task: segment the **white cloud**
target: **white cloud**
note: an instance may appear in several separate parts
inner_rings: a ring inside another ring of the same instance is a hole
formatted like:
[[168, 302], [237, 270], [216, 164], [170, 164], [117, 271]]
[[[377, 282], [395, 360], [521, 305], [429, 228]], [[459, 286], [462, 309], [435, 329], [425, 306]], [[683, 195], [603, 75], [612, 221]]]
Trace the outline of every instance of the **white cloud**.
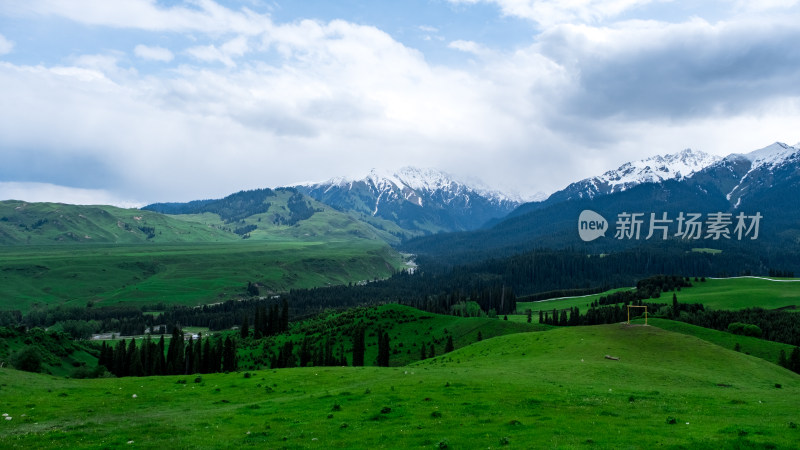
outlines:
[[[124, 192], [142, 203], [221, 196], [242, 189], [288, 184], [301, 179], [326, 179], [338, 175], [361, 176], [373, 167], [393, 168], [408, 165], [439, 167], [459, 175], [476, 176], [495, 187], [510, 187], [524, 194], [559, 189], [575, 179], [600, 173], [630, 159], [692, 147], [715, 153], [745, 152], [779, 140], [797, 142], [795, 123], [800, 123], [800, 54], [793, 45], [800, 37], [792, 16], [713, 23], [698, 19], [683, 23], [630, 21], [599, 25], [585, 23], [552, 25], [532, 38], [531, 44], [513, 49], [488, 49], [481, 43], [464, 39], [450, 42], [449, 48], [481, 56], [466, 69], [445, 66], [376, 28], [342, 21], [325, 22], [304, 20], [279, 25], [247, 11], [234, 12], [206, 0], [193, 9], [157, 6], [155, 2], [124, 0], [121, 7], [141, 10], [129, 26], [197, 32], [199, 45], [182, 50], [204, 64], [189, 60], [164, 74], [139, 74], [119, 52], [62, 59], [69, 64], [29, 66], [0, 62], [0, 83], [6, 96], [0, 104], [0, 132], [3, 157], [0, 180], [37, 181], [115, 193]], [[603, 11], [586, 17], [613, 17], [613, 5], [588, 0], [573, 8]], [[84, 22], [117, 26], [116, 12], [90, 12]], [[35, 0], [33, 6], [67, 14], [64, 3]], [[140, 58], [158, 56], [157, 47], [138, 46], [133, 52]], [[190, 25], [184, 19], [191, 16], [199, 21]], [[534, 3], [516, 2], [520, 8]]]
[[489, 53], [489, 50], [482, 45], [473, 41], [461, 40], [457, 40], [449, 43], [447, 47], [458, 50], [463, 52], [470, 53], [480, 56]]
[[134, 54], [138, 57], [143, 59], [164, 62], [169, 62], [173, 60], [174, 56], [173, 54], [169, 49], [158, 46], [148, 46], [139, 44], [134, 49]]
[[0, 6], [0, 10], [12, 15], [41, 16], [59, 16], [82, 24], [157, 31], [220, 33], [234, 33], [252, 35], [264, 32], [272, 26], [268, 15], [258, 14], [247, 8], [236, 11], [227, 8], [211, 0], [192, 0], [185, 6], [164, 7], [157, 4], [155, 0], [116, 0], [112, 2], [105, 0], [71, 0], [67, 2], [60, 0], [27, 0], [23, 2], [3, 2]]
[[220, 62], [229, 67], [235, 67], [236, 65], [234, 58], [240, 58], [250, 51], [250, 47], [246, 36], [239, 36], [224, 43], [219, 47], [215, 45], [197, 46], [187, 49], [187, 53], [198, 60], [206, 62]]
[[0, 55], [7, 54], [11, 52], [13, 50], [14, 44], [13, 42], [7, 39], [2, 35], [0, 35]]
[[15, 182], [0, 182], [0, 200], [19, 200], [29, 202], [46, 202], [85, 205], [110, 205], [125, 208], [138, 208], [145, 205], [127, 200], [121, 199], [108, 191], [96, 189], [85, 189], [62, 186], [47, 183]]

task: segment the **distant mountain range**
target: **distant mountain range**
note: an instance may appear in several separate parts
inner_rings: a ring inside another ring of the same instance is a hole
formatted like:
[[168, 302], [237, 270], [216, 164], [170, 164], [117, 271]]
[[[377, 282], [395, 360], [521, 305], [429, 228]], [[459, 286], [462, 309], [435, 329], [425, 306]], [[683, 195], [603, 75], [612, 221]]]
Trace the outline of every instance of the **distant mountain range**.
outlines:
[[[692, 150], [631, 162], [597, 176], [575, 182], [542, 200], [524, 203], [521, 199], [463, 182], [439, 170], [406, 167], [393, 173], [374, 170], [362, 178], [334, 178], [325, 182], [239, 192], [220, 199], [147, 205], [142, 211], [68, 205], [0, 202], [0, 244], [28, 244], [62, 242], [165, 242], [287, 238], [305, 240], [379, 239], [413, 253], [472, 259], [513, 253], [535, 248], [576, 248], [598, 253], [640, 245], [663, 245], [663, 241], [676, 242], [690, 246], [720, 248], [733, 245], [759, 245], [781, 250], [797, 248], [800, 241], [800, 147], [777, 143], [746, 154], [734, 154], [721, 158]], [[578, 218], [583, 210], [592, 210], [604, 220], [605, 233], [588, 242], [578, 234]], [[704, 228], [701, 238], [690, 240], [678, 234], [689, 213], [698, 214]], [[710, 214], [722, 213], [727, 221], [725, 239], [706, 239]], [[636, 214], [643, 230], [635, 236], [616, 236], [623, 214]], [[740, 213], [745, 215], [747, 227], [732, 240]], [[750, 239], [756, 231], [752, 226], [756, 213], [760, 216], [758, 240]], [[661, 228], [647, 229], [654, 217], [661, 221]], [[654, 231], [666, 239], [651, 239]]]
[[[507, 254], [538, 247], [578, 247], [593, 251], [611, 250], [625, 246], [660, 243], [646, 239], [651, 212], [655, 214], [665, 228], [669, 224], [668, 240], [701, 247], [721, 247], [741, 244], [770, 246], [778, 250], [796, 247], [800, 242], [800, 148], [779, 142], [747, 154], [734, 154], [721, 158], [690, 150], [629, 163], [601, 175], [573, 183], [542, 201], [523, 204], [505, 218], [488, 228], [467, 233], [447, 234], [418, 238], [410, 241], [403, 247], [409, 251], [439, 255], [484, 257], [495, 254]], [[583, 210], [593, 210], [607, 220], [605, 237], [592, 242], [583, 242], [578, 236], [578, 217]], [[615, 238], [621, 213], [640, 213], [644, 231], [638, 239]], [[700, 239], [687, 239], [677, 235], [681, 213], [701, 214], [703, 230]], [[709, 214], [724, 213], [722, 217], [731, 222], [725, 227], [729, 234], [706, 240]], [[743, 240], [737, 235], [729, 239], [738, 224], [736, 218], [740, 213], [745, 215], [744, 224], [749, 229], [756, 214], [760, 215], [758, 240], [751, 239], [755, 229]]]

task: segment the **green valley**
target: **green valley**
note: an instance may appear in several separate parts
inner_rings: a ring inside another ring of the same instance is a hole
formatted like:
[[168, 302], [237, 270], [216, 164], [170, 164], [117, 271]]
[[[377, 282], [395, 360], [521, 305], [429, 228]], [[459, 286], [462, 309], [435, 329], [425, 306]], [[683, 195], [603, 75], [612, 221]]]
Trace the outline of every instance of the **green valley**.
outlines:
[[90, 303], [100, 306], [123, 304], [153, 305], [160, 303], [195, 306], [245, 295], [248, 282], [259, 283], [265, 294], [283, 292], [292, 289], [342, 284], [387, 277], [403, 266], [401, 256], [382, 243], [363, 240], [349, 242], [277, 241], [240, 241], [222, 243], [139, 245], [6, 247], [0, 255], [0, 308], [27, 311], [30, 307], [62, 304], [83, 307]]

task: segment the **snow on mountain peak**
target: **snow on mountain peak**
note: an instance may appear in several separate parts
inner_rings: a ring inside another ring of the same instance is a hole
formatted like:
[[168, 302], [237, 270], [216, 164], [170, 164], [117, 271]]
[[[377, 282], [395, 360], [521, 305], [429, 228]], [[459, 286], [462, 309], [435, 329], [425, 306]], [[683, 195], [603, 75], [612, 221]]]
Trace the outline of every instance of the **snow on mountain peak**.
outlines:
[[658, 182], [670, 179], [678, 179], [688, 177], [721, 159], [716, 156], [700, 151], [686, 149], [678, 153], [665, 155], [658, 155], [645, 159], [624, 164], [617, 169], [608, 171], [595, 179], [608, 184], [612, 191], [624, 190], [628, 187], [646, 182]]
[[780, 142], [776, 142], [766, 147], [743, 155], [743, 156], [751, 161], [754, 169], [761, 166], [774, 166], [779, 164], [786, 160], [790, 156], [798, 152], [798, 148]]

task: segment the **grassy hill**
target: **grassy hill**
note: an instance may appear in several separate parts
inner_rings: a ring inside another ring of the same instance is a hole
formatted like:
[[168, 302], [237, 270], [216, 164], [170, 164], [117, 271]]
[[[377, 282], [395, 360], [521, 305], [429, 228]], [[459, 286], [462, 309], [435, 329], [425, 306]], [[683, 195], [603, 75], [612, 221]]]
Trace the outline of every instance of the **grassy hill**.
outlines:
[[0, 245], [44, 245], [86, 243], [114, 244], [196, 242], [227, 242], [240, 238], [232, 233], [195, 223], [179, 220], [162, 214], [134, 209], [123, 209], [110, 206], [86, 206], [51, 203], [29, 203], [18, 201], [0, 201]]
[[[737, 278], [728, 278], [708, 279], [704, 282], [692, 281], [693, 286], [675, 293], [680, 303], [701, 303], [707, 308], [719, 310], [737, 310], [756, 307], [767, 309], [776, 309], [783, 308], [800, 310], [800, 279], [742, 277]], [[591, 303], [599, 298], [621, 290], [629, 290], [634, 288], [619, 288], [597, 294], [575, 297], [569, 297], [533, 302], [517, 302], [517, 310], [520, 314], [530, 308], [536, 315], [539, 310], [546, 311], [559, 310], [577, 306], [584, 312]], [[653, 302], [671, 303], [671, 293], [663, 293], [661, 299], [650, 300]]]
[[[649, 325], [671, 331], [689, 335], [696, 337], [728, 349], [735, 349], [738, 343], [740, 351], [746, 354], [752, 355], [773, 363], [777, 362], [782, 349], [788, 356], [794, 347], [783, 343], [770, 341], [754, 337], [733, 334], [728, 332], [720, 331], [689, 324], [683, 322], [664, 319], [652, 318], [648, 320]], [[643, 324], [645, 319], [631, 320], [632, 323]]]
[[327, 240], [353, 240], [357, 239], [378, 240], [393, 244], [398, 244], [403, 233], [398, 227], [377, 222], [370, 224], [362, 220], [354, 214], [348, 214], [338, 211], [303, 194], [292, 188], [264, 189], [238, 192], [222, 199], [194, 201], [187, 203], [172, 203], [148, 205], [143, 209], [167, 214], [171, 217], [225, 231], [238, 237], [254, 240]]
[[352, 364], [352, 352], [353, 332], [359, 325], [366, 329], [365, 343], [366, 348], [364, 361], [366, 365], [375, 365], [378, 343], [377, 330], [383, 330], [389, 333], [391, 345], [390, 366], [402, 366], [421, 360], [421, 348], [425, 346], [428, 356], [432, 345], [437, 356], [443, 354], [448, 338], [452, 338], [455, 349], [472, 344], [480, 337], [484, 339], [502, 335], [525, 332], [548, 330], [551, 326], [538, 324], [516, 323], [495, 318], [479, 317], [470, 318], [428, 313], [410, 307], [394, 304], [376, 306], [352, 308], [342, 312], [334, 312], [294, 323], [288, 333], [270, 338], [266, 341], [252, 340], [247, 342], [248, 349], [240, 353], [240, 367], [251, 369], [265, 366], [269, 368], [269, 363], [259, 356], [266, 352], [276, 354], [287, 341], [291, 341], [296, 352], [306, 337], [315, 352], [327, 339], [331, 344], [336, 355], [342, 347], [349, 364]]
[[792, 307], [800, 310], [800, 279], [742, 277], [741, 278], [709, 279], [703, 283], [693, 282], [694, 286], [678, 294], [679, 301], [686, 303], [700, 303], [708, 308], [717, 309], [736, 310], [751, 307], [760, 307], [766, 309], [774, 309]]
[[[652, 448], [795, 448], [800, 439], [799, 376], [762, 360], [691, 337], [653, 327], [608, 325], [557, 329], [549, 332], [513, 334], [484, 340], [431, 360], [398, 368], [309, 368], [179, 377], [72, 380], [0, 369], [0, 411], [13, 419], [0, 421], [5, 448], [189, 447], [194, 448], [247, 447], [298, 448], [494, 448], [506, 445], [517, 448]], [[603, 358], [606, 353], [620, 358], [618, 362]]]
[[151, 305], [161, 302], [168, 304], [195, 305], [217, 302], [244, 294], [248, 282], [260, 283], [263, 294], [296, 288], [317, 287], [386, 277], [402, 266], [401, 256], [382, 242], [363, 240], [338, 242], [290, 241], [279, 242], [238, 240], [234, 242], [145, 245], [42, 246], [38, 247], [17, 246], [4, 248], [0, 256], [0, 309], [27, 311], [37, 305], [63, 304], [84, 307], [90, 302], [101, 306], [121, 303]]

